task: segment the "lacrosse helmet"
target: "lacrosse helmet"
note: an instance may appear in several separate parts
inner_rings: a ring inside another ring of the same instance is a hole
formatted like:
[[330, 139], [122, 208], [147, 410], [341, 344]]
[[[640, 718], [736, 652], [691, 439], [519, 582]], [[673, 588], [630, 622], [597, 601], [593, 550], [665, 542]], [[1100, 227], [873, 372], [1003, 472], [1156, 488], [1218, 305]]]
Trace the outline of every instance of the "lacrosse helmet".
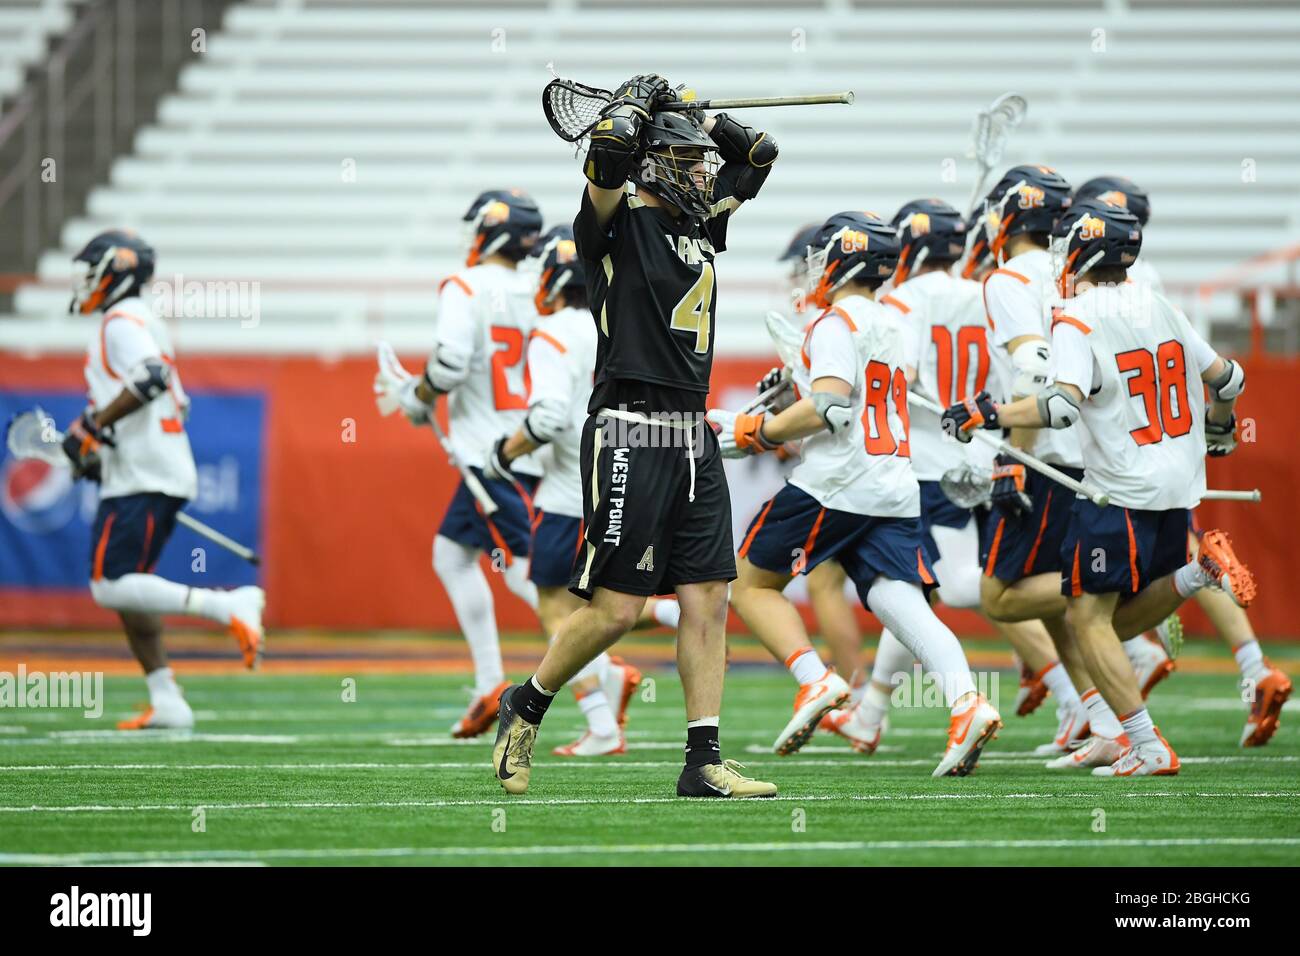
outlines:
[[73, 295], [68, 312], [90, 315], [131, 294], [139, 294], [154, 272], [155, 251], [133, 230], [117, 229], [103, 232], [92, 238], [73, 258]]
[[1136, 215], [1120, 204], [1096, 198], [1078, 203], [1059, 219], [1051, 235], [1050, 250], [1056, 287], [1061, 296], [1067, 298], [1073, 295], [1075, 281], [1097, 266], [1128, 267], [1138, 258], [1142, 240], [1141, 226]]
[[690, 216], [704, 217], [710, 214], [713, 189], [720, 163], [716, 145], [699, 124], [685, 113], [664, 111], [653, 114], [641, 127], [641, 149], [630, 177], [633, 182]]
[[542, 216], [537, 203], [526, 193], [518, 189], [486, 191], [477, 196], [462, 219], [467, 251], [466, 266], [474, 266], [490, 255], [502, 255], [515, 261], [522, 259], [534, 245], [542, 228]]
[[1141, 226], [1145, 227], [1149, 220], [1151, 209], [1149, 197], [1144, 190], [1131, 180], [1121, 176], [1100, 176], [1089, 180], [1076, 189], [1074, 195], [1074, 202], [1078, 203], [1086, 199], [1101, 198], [1125, 207], [1136, 216]]
[[896, 231], [900, 247], [898, 266], [894, 278], [895, 286], [900, 285], [925, 262], [950, 264], [960, 259], [965, 251], [967, 226], [960, 213], [953, 207], [939, 199], [921, 199], [907, 203], [897, 211], [891, 222]]
[[982, 224], [988, 239], [990, 252], [1000, 263], [1006, 242], [1012, 236], [1032, 232], [1050, 234], [1055, 222], [1071, 204], [1071, 185], [1051, 167], [1036, 165], [1019, 165], [1011, 168], [987, 195], [983, 204]]
[[834, 215], [823, 224], [807, 248], [808, 280], [816, 283], [810, 294], [811, 302], [822, 308], [830, 306], [829, 295], [849, 281], [882, 283], [892, 275], [898, 263], [900, 249], [895, 230], [872, 212], [846, 211]]
[[538, 260], [540, 269], [537, 289], [533, 300], [540, 315], [551, 315], [557, 311], [561, 294], [567, 289], [575, 287], [585, 290], [586, 276], [581, 258], [577, 255], [573, 232], [569, 225], [559, 225], [547, 231], [537, 243], [531, 255]]
[[992, 265], [987, 234], [982, 227], [982, 212], [976, 209], [966, 221], [966, 251], [960, 273], [962, 278], [974, 280], [981, 276], [984, 271]]

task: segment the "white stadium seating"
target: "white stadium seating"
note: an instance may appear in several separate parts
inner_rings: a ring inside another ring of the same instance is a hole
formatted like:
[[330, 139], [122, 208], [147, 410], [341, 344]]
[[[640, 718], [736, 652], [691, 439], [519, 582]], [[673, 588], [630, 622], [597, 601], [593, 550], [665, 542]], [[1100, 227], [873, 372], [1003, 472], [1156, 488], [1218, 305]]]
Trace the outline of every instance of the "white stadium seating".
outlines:
[[40, 62], [46, 55], [48, 42], [51, 37], [68, 29], [72, 23], [75, 0], [0, 0], [0, 102], [12, 96], [23, 87], [25, 69]]
[[571, 220], [583, 180], [572, 150], [548, 128], [539, 105], [550, 62], [560, 74], [605, 87], [634, 72], [657, 71], [710, 97], [855, 90], [856, 105], [749, 112], [745, 119], [773, 132], [783, 153], [761, 197], [739, 215], [720, 266], [719, 349], [726, 353], [765, 350], [760, 315], [784, 298], [782, 269], [773, 262], [797, 227], [844, 208], [868, 208], [888, 216], [906, 200], [934, 194], [964, 207], [974, 168], [965, 156], [973, 113], [1007, 89], [1023, 93], [1031, 105], [1004, 162], [1049, 162], [1075, 183], [1104, 172], [1128, 175], [1151, 192], [1154, 212], [1145, 253], [1175, 292], [1300, 237], [1300, 10], [1278, 5], [1122, 3], [879, 4], [864, 2], [623, 4], [612, 0], [514, 0], [510, 2], [264, 2], [237, 3], [138, 139], [39, 263], [39, 283], [19, 289], [14, 305], [21, 318], [0, 323], [0, 344], [80, 342], [85, 332], [63, 318], [69, 254], [92, 233], [117, 224], [138, 228], [159, 250], [159, 278], [258, 282], [261, 321], [251, 330], [213, 316], [184, 317], [177, 334], [186, 348], [359, 350], [382, 334], [413, 348], [429, 343], [436, 281], [456, 268], [461, 254], [459, 218], [473, 195], [484, 189], [520, 185], [536, 196], [549, 222]]

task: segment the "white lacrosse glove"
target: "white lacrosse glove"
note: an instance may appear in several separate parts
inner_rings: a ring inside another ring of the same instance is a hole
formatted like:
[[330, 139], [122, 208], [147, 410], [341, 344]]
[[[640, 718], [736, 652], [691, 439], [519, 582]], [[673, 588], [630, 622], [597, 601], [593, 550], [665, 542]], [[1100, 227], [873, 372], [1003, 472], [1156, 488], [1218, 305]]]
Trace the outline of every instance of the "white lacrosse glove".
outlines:
[[390, 345], [382, 341], [378, 347], [378, 368], [373, 387], [379, 412], [386, 416], [399, 409], [414, 424], [420, 425], [428, 421], [432, 408], [418, 397], [416, 390], [420, 380], [401, 365]]

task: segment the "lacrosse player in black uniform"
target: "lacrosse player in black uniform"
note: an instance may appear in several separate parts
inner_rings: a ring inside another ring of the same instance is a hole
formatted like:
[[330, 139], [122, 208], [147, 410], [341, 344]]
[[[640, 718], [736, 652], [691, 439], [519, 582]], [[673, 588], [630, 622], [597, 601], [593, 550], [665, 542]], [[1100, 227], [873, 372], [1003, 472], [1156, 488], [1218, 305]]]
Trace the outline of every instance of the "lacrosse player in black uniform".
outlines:
[[582, 443], [585, 539], [576, 558], [570, 589], [591, 602], [570, 616], [533, 677], [503, 697], [493, 765], [502, 786], [512, 794], [526, 791], [537, 728], [555, 692], [635, 624], [649, 595], [677, 593], [681, 609], [677, 657], [687, 708], [686, 765], [676, 787], [680, 797], [762, 797], [775, 795], [776, 786], [743, 777], [734, 762], [721, 759], [718, 732], [724, 672], [727, 583], [736, 577], [729, 498], [717, 438], [703, 420], [712, 362], [716, 285], [712, 259], [725, 249], [730, 214], [759, 191], [778, 152], [772, 139], [724, 114], [660, 111], [677, 94], [661, 76], [647, 74], [625, 81], [592, 130], [583, 169], [588, 180], [573, 227], [578, 251], [585, 263], [589, 303], [599, 333], [594, 389]]

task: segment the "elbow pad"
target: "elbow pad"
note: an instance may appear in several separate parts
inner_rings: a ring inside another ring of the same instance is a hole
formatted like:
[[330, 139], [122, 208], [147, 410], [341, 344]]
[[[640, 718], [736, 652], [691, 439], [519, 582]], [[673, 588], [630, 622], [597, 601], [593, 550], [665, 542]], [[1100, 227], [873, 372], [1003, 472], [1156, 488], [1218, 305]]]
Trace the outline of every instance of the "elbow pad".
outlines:
[[1072, 426], [1080, 417], [1080, 407], [1073, 397], [1054, 382], [1037, 395], [1037, 407], [1043, 422], [1053, 429], [1062, 429]]
[[1012, 386], [1012, 396], [1019, 397], [1038, 394], [1047, 386], [1051, 355], [1050, 346], [1046, 341], [1038, 340], [1023, 343], [1015, 349], [1011, 356], [1011, 361], [1015, 374]]
[[126, 389], [143, 404], [147, 404], [167, 390], [171, 374], [171, 368], [159, 358], [149, 357], [139, 363], [124, 382]]
[[558, 399], [546, 398], [538, 401], [529, 408], [523, 427], [526, 435], [534, 444], [543, 445], [553, 441], [567, 424], [564, 407]]
[[471, 350], [461, 346], [439, 344], [429, 358], [424, 373], [424, 379], [430, 388], [439, 393], [446, 393], [468, 377]]
[[828, 430], [833, 434], [849, 426], [853, 419], [852, 401], [850, 397], [824, 392], [814, 392], [810, 397], [815, 409], [826, 425]]
[[591, 183], [600, 188], [613, 189], [621, 187], [627, 180], [635, 163], [640, 131], [645, 114], [637, 107], [628, 103], [609, 109], [589, 134], [590, 143], [583, 172]]
[[1245, 375], [1243, 367], [1233, 359], [1227, 359], [1227, 369], [1219, 376], [1207, 382], [1211, 395], [1215, 401], [1230, 401], [1238, 397], [1244, 390]]
[[767, 134], [740, 123], [725, 113], [719, 113], [714, 116], [714, 125], [709, 135], [718, 147], [719, 154], [725, 162], [745, 165], [735, 180], [735, 196], [743, 201], [753, 198], [757, 195], [779, 153], [776, 142]]

